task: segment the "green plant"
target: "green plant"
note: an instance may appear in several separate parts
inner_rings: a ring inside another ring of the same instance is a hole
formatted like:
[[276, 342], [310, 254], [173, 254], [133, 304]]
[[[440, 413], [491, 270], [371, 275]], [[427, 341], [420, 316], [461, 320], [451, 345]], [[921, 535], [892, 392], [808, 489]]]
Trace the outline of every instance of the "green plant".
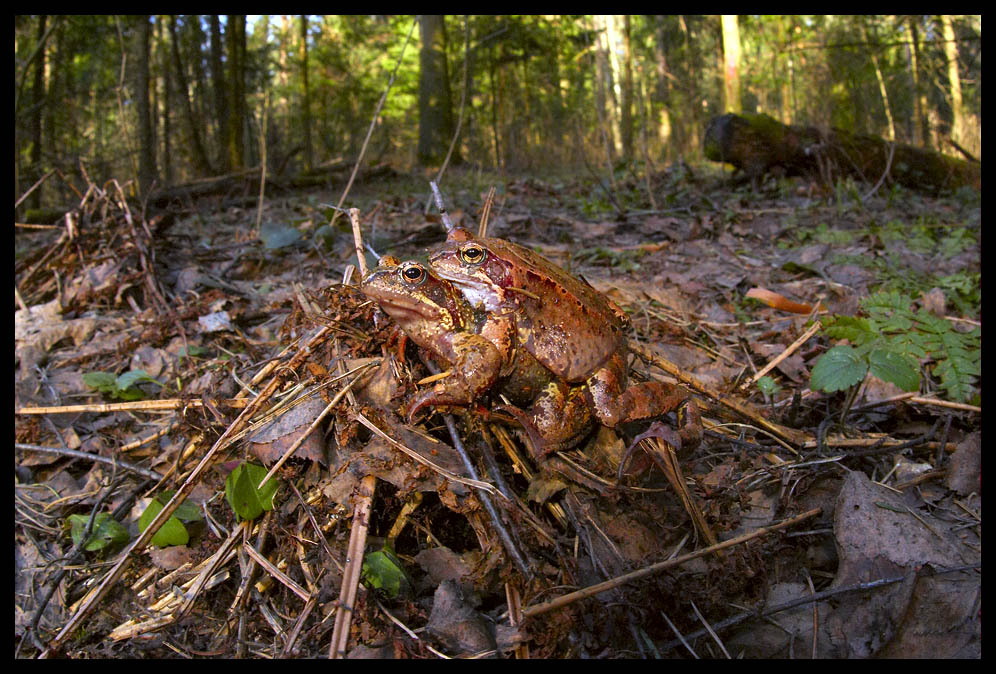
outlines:
[[141, 382], [147, 382], [162, 386], [162, 384], [142, 370], [133, 370], [118, 376], [111, 373], [103, 372], [92, 372], [83, 374], [83, 382], [91, 388], [116, 398], [127, 401], [143, 399], [147, 395], [135, 385]]
[[241, 463], [226, 477], [225, 488], [226, 498], [238, 517], [244, 520], [253, 520], [265, 511], [273, 509], [273, 497], [279, 485], [277, 478], [271, 478], [260, 490], [258, 486], [268, 472], [263, 466], [249, 463]]
[[[150, 541], [155, 545], [161, 548], [173, 545], [185, 545], [189, 540], [189, 534], [182, 521], [200, 521], [204, 517], [197, 506], [183, 501], [179, 506], [154, 535]], [[174, 494], [174, 490], [165, 490], [161, 495], [152, 499], [140, 517], [139, 522], [139, 529], [144, 532]]]
[[[87, 551], [96, 551], [112, 545], [126, 542], [129, 538], [127, 530], [107, 513], [97, 513], [90, 533], [83, 548]], [[68, 522], [70, 526], [70, 534], [74, 545], [79, 545], [82, 540], [87, 523], [90, 519], [90, 515], [74, 514], [68, 516]]]
[[361, 573], [362, 579], [368, 587], [380, 590], [392, 599], [402, 595], [407, 596], [411, 594], [412, 583], [401, 562], [394, 553], [390, 543], [386, 543], [381, 549], [369, 552], [364, 557]]
[[910, 297], [898, 293], [879, 292], [861, 301], [866, 317], [833, 316], [822, 319], [827, 336], [836, 339], [845, 339], [851, 344], [834, 346], [822, 356], [813, 368], [810, 385], [811, 389], [831, 392], [846, 389], [859, 384], [868, 372], [907, 391], [917, 390], [920, 382], [919, 362], [933, 363], [932, 371], [949, 397], [955, 400], [967, 400], [971, 396], [973, 383], [981, 373], [981, 329], [977, 328], [965, 333], [955, 331], [948, 320], [931, 315], [921, 308], [914, 312]]

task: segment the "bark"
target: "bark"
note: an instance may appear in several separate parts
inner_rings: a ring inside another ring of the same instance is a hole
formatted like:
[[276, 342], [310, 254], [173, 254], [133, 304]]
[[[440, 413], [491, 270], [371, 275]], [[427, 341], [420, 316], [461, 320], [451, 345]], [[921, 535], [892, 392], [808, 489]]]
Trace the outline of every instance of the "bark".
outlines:
[[631, 42], [631, 20], [630, 15], [625, 15], [623, 19], [623, 55], [622, 74], [621, 111], [620, 119], [622, 152], [623, 156], [626, 160], [630, 160], [634, 157], [633, 144], [634, 123], [633, 118], [633, 68]]
[[721, 15], [724, 59], [724, 99], [725, 109], [729, 112], [738, 113], [742, 110], [740, 90], [739, 65], [740, 59], [740, 42], [737, 15]]
[[[42, 43], [45, 38], [46, 31], [47, 15], [39, 15], [37, 34], [38, 55], [34, 65], [32, 92], [33, 108], [30, 119], [31, 143], [31, 167], [28, 173], [32, 178], [32, 182], [42, 176], [41, 163], [41, 152], [43, 137], [42, 117], [45, 106], [43, 102], [45, 98], [45, 48]], [[29, 196], [28, 203], [29, 207], [36, 209], [41, 207], [42, 184]]]
[[304, 135], [304, 148], [306, 168], [310, 169], [313, 165], [313, 150], [311, 130], [310, 93], [308, 74], [308, 46], [307, 42], [308, 30], [308, 20], [307, 15], [301, 15], [300, 34], [300, 51], [303, 94], [302, 107], [302, 123]]
[[155, 180], [156, 164], [155, 142], [153, 130], [153, 117], [150, 105], [150, 72], [149, 63], [151, 34], [150, 15], [141, 15], [139, 20], [137, 60], [136, 67], [136, 86], [134, 94], [137, 98], [137, 109], [139, 130], [139, 173], [138, 178], [140, 194], [145, 195]]
[[957, 45], [950, 15], [941, 15], [942, 25], [950, 91], [950, 100], [952, 112], [952, 123], [950, 135], [956, 143], [964, 144], [964, 118], [962, 104], [962, 96], [958, 63]]
[[454, 131], [454, 124], [446, 54], [446, 35], [443, 15], [422, 15], [420, 22], [422, 42], [420, 58], [419, 95], [419, 137], [417, 151], [418, 162], [422, 165], [436, 165], [444, 159], [449, 143]]
[[246, 112], [245, 89], [246, 51], [245, 25], [246, 20], [244, 15], [228, 15], [225, 37], [228, 54], [226, 151], [227, 167], [231, 170], [239, 170], [245, 166], [245, 128]]
[[215, 134], [215, 147], [217, 154], [219, 166], [224, 166], [226, 162], [226, 144], [224, 140], [227, 132], [227, 114], [226, 81], [223, 66], [223, 47], [219, 16], [210, 14], [210, 57], [213, 98], [213, 111]]
[[176, 28], [176, 15], [170, 17], [169, 29], [170, 33], [174, 70], [176, 74], [180, 100], [193, 152], [194, 161], [198, 171], [203, 174], [209, 174], [213, 172], [210, 161], [207, 156], [190, 98], [188, 82], [181, 58], [178, 41], [178, 32]]

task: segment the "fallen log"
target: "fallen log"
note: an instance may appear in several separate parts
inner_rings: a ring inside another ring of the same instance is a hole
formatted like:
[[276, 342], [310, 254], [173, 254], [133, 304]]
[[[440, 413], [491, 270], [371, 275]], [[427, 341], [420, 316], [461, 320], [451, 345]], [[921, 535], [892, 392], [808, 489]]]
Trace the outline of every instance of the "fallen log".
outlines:
[[871, 183], [883, 180], [934, 194], [967, 186], [981, 191], [981, 165], [928, 150], [834, 128], [826, 130], [809, 126], [785, 125], [765, 114], [746, 113], [741, 115], [727, 114], [715, 117], [709, 123], [704, 134], [703, 149], [707, 159], [731, 164], [757, 187], [759, 179], [766, 173], [802, 176], [828, 184], [844, 176]]

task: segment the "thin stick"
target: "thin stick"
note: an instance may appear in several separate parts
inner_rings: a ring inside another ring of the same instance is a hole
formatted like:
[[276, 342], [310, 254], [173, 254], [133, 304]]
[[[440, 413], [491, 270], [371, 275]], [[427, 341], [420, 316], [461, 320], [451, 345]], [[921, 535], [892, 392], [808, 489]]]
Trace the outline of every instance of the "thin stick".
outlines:
[[821, 323], [817, 321], [786, 349], [759, 371], [750, 379], [741, 385], [741, 389], [745, 389], [754, 384], [799, 348], [822, 327]]
[[376, 486], [376, 477], [371, 474], [362, 479], [356, 496], [351, 533], [347, 551], [347, 558], [335, 620], [332, 639], [330, 644], [329, 659], [344, 658], [349, 635], [349, 630], [355, 605], [369, 523], [369, 518]]
[[693, 552], [674, 559], [663, 561], [638, 570], [565, 595], [546, 603], [525, 608], [522, 613], [524, 617], [532, 617], [559, 608], [630, 582], [652, 575], [664, 570], [675, 567], [725, 548], [732, 547], [775, 531], [789, 527], [821, 513], [821, 508], [816, 508], [784, 521], [726, 541]]
[[157, 481], [162, 479], [162, 475], [156, 472], [125, 461], [93, 454], [82, 451], [65, 448], [50, 447], [20, 443], [15, 443], [15, 449], [52, 454], [69, 456], [120, 467], [151, 480]]
[[358, 262], [358, 266], [361, 273], [361, 279], [367, 276], [367, 268], [365, 255], [363, 251], [363, 245], [359, 217], [359, 209], [351, 207], [348, 211], [352, 227], [354, 239], [354, 244]]

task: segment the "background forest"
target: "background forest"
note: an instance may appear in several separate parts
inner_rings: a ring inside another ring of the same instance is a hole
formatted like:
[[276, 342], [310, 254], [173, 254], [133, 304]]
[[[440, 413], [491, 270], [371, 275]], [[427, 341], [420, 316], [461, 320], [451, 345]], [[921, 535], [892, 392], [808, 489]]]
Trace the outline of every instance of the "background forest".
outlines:
[[[15, 199], [52, 169], [69, 179], [83, 166], [93, 180], [137, 178], [142, 190], [258, 167], [264, 144], [270, 175], [285, 175], [356, 157], [381, 102], [365, 163], [387, 162], [399, 169], [442, 163], [458, 125], [461, 130], [450, 162], [504, 170], [569, 170], [619, 160], [658, 164], [700, 157], [703, 129], [712, 116], [726, 112], [764, 112], [785, 123], [833, 127], [953, 153], [952, 140], [977, 158], [981, 150], [981, 16], [868, 16], [376, 16], [41, 16], [15, 17]], [[70, 192], [54, 182], [33, 191], [25, 205], [61, 205]]]

